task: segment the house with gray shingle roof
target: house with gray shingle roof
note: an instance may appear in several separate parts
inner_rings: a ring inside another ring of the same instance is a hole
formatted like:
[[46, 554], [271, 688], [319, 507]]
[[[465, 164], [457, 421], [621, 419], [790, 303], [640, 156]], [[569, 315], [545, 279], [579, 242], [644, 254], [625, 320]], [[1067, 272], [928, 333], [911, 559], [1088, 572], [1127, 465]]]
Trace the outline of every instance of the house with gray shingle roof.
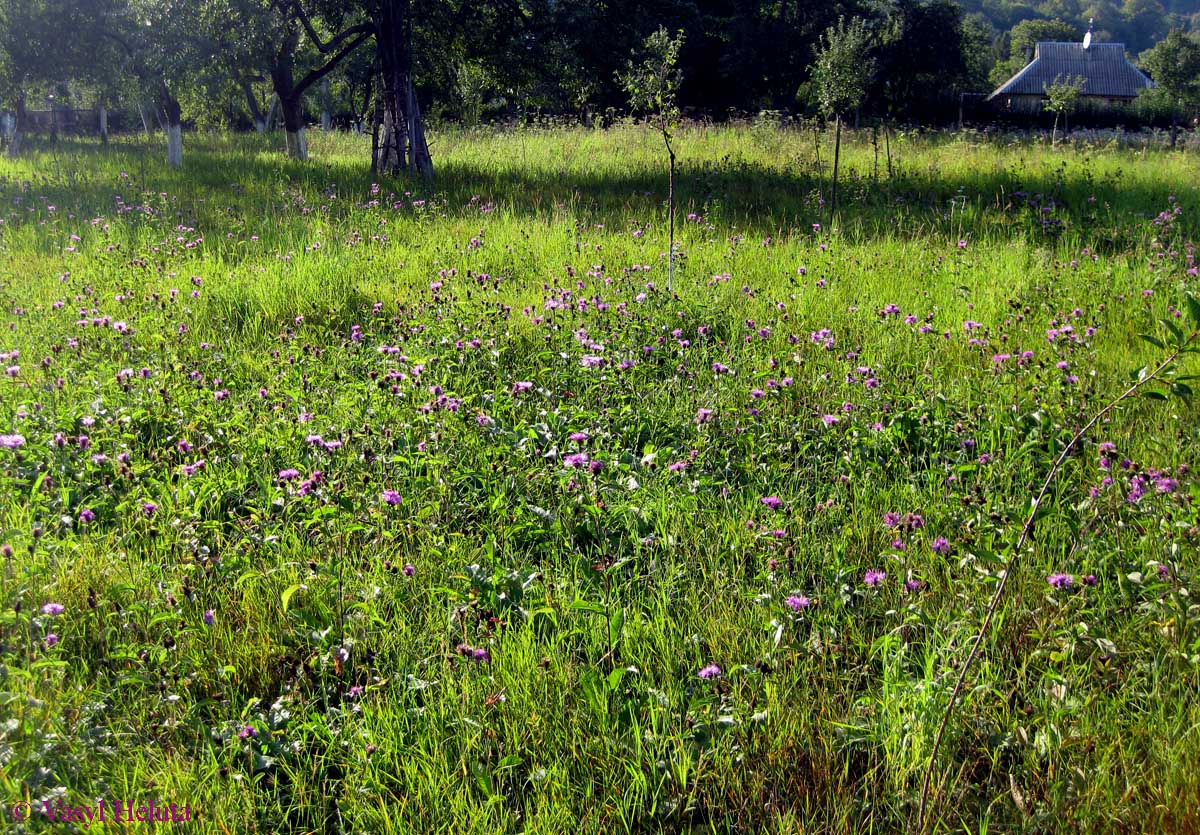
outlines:
[[1091, 103], [1106, 106], [1128, 103], [1134, 100], [1142, 90], [1156, 86], [1154, 82], [1127, 59], [1124, 46], [1120, 43], [1091, 43], [1086, 49], [1083, 43], [1055, 42], [1037, 42], [1032, 61], [992, 93], [987, 99], [995, 106], [1011, 112], [1040, 112], [1046, 99], [1046, 89], [1052, 85], [1076, 78], [1083, 78], [1079, 103]]

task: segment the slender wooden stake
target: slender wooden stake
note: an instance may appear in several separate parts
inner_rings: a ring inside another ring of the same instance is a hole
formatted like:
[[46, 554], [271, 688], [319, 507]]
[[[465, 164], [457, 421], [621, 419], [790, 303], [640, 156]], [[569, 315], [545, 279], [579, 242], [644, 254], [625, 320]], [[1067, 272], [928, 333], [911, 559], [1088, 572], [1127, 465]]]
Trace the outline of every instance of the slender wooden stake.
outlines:
[[837, 208], [838, 176], [840, 157], [840, 147], [841, 125], [840, 115], [835, 115], [835, 121], [836, 125], [835, 132], [835, 153], [834, 157], [830, 220], [829, 231], [832, 232]]

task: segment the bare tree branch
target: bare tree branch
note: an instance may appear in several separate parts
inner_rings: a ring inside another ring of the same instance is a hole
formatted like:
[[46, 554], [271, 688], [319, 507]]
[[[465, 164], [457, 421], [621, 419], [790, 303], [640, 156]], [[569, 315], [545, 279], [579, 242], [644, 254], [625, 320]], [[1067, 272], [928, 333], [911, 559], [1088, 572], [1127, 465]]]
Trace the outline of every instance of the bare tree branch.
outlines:
[[368, 31], [363, 32], [349, 44], [341, 50], [322, 66], [310, 72], [294, 85], [294, 89], [296, 96], [334, 70], [339, 63], [356, 49], [374, 33], [368, 29]]
[[373, 27], [368, 23], [363, 23], [349, 28], [335, 36], [327, 43], [322, 41], [304, 10], [298, 2], [294, 2], [290, 5], [296, 18], [302, 25], [306, 33], [321, 54], [328, 54], [342, 42], [355, 35], [373, 32]]

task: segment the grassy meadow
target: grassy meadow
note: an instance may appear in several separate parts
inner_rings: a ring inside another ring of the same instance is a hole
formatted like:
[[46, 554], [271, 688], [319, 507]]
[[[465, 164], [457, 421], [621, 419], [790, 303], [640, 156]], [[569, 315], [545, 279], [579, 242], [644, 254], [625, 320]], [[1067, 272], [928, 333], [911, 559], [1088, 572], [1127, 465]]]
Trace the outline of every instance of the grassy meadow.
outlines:
[[668, 289], [665, 167], [659, 139], [637, 126], [434, 134], [435, 181], [372, 180], [366, 137], [314, 134], [310, 164], [287, 161], [272, 138], [187, 135], [183, 171], [168, 170], [158, 140], [44, 144], [0, 165], [0, 793], [7, 832], [120, 831], [128, 825], [82, 821], [69, 810], [123, 802], [188, 805], [191, 821], [128, 824], [137, 831], [225, 833], [886, 833], [910, 830], [938, 723], [997, 582], [1012, 565], [1007, 591], [950, 723], [935, 773], [930, 832], [1200, 832], [1199, 424], [1188, 381], [1200, 364], [1185, 354], [1150, 389], [1117, 405], [1068, 455], [1019, 554], [1014, 550], [1034, 496], [1074, 432], [1195, 330], [1184, 294], [1197, 286], [1200, 160], [1194, 153], [917, 135], [855, 136], [845, 150], [838, 223], [827, 217], [829, 138], [759, 124], [681, 130], [676, 277]]

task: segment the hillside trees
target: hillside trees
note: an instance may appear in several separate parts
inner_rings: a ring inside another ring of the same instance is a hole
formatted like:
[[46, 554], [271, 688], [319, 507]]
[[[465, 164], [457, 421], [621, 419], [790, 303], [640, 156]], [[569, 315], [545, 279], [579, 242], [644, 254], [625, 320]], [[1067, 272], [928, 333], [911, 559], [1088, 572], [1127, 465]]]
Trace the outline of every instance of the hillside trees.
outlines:
[[1172, 126], [1171, 143], [1174, 148], [1177, 137], [1179, 117], [1180, 112], [1192, 114], [1200, 109], [1200, 40], [1177, 29], [1172, 31], [1154, 47], [1141, 55], [1139, 61], [1158, 85], [1158, 90], [1151, 91], [1151, 95], [1158, 95], [1167, 100], [1172, 110]]

